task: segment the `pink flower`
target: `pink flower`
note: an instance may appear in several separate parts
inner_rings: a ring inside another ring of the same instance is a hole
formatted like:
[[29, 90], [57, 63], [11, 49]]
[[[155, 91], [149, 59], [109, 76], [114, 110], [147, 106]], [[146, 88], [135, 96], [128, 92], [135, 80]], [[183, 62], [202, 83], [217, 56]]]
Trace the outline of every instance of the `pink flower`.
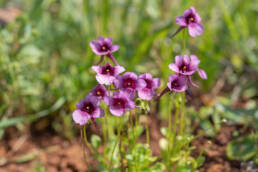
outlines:
[[141, 74], [139, 77], [139, 79], [143, 79], [146, 83], [146, 85], [143, 89], [139, 89], [138, 91], [138, 95], [141, 99], [146, 100], [151, 100], [155, 94], [154, 90], [160, 86], [160, 79], [158, 78], [152, 78], [152, 75], [148, 73], [144, 73], [146, 74]]
[[127, 94], [123, 92], [115, 92], [112, 97], [108, 97], [108, 98], [104, 100], [105, 102], [109, 107], [111, 114], [115, 115], [116, 116], [122, 116], [127, 110], [131, 110], [131, 109], [135, 108], [135, 105], [133, 101], [129, 99]]
[[194, 83], [193, 83], [191, 79], [191, 75], [193, 75], [196, 71], [202, 79], [207, 79], [207, 76], [205, 71], [201, 69], [198, 68], [200, 61], [196, 55], [190, 55], [190, 59], [188, 55], [183, 55], [185, 56], [176, 56], [175, 59], [175, 63], [171, 63], [169, 66], [170, 69], [178, 74], [187, 76], [187, 78], [190, 84], [195, 87], [197, 87], [199, 86]]
[[120, 49], [119, 45], [113, 45], [112, 43], [112, 39], [108, 37], [106, 38], [105, 38], [102, 36], [100, 36], [98, 40], [94, 40], [90, 42], [90, 47], [91, 47], [93, 52], [98, 55], [107, 55], [111, 54], [116, 51]]
[[74, 111], [72, 115], [73, 119], [77, 124], [82, 125], [86, 124], [89, 121], [87, 120], [92, 120], [94, 123], [96, 118], [102, 117], [104, 116], [104, 112], [101, 108], [97, 107], [99, 106], [99, 100], [95, 97], [91, 96], [87, 96], [86, 98], [82, 100], [77, 104], [76, 105], [77, 109]]
[[146, 82], [142, 79], [138, 79], [138, 77], [135, 73], [131, 72], [127, 72], [121, 76], [117, 76], [117, 78], [114, 82], [115, 87], [119, 89], [121, 91], [126, 92], [127, 96], [128, 94], [131, 99], [133, 99], [135, 96], [136, 90], [140, 90], [146, 87]]
[[177, 74], [174, 74], [170, 76], [169, 79], [168, 84], [167, 82], [167, 87], [168, 87], [170, 91], [181, 92], [185, 91], [188, 87], [187, 86], [187, 78], [185, 76]]
[[116, 76], [125, 71], [124, 67], [120, 66], [117, 65], [113, 67], [113, 66], [108, 63], [106, 65], [102, 66], [92, 66], [92, 69], [97, 73], [96, 78], [96, 79], [99, 83], [100, 84], [111, 85], [115, 79], [116, 77]]
[[172, 38], [173, 37], [183, 29], [186, 28], [188, 28], [189, 35], [193, 37], [194, 37], [198, 36], [202, 34], [204, 29], [203, 25], [201, 24], [201, 20], [202, 20], [198, 13], [196, 11], [194, 7], [191, 7], [187, 10], [185, 10], [183, 16], [180, 16], [176, 18], [176, 24], [180, 25], [180, 28], [173, 34], [168, 37]]
[[184, 11], [184, 15], [176, 18], [176, 24], [180, 25], [182, 27], [188, 27], [188, 31], [191, 36], [194, 37], [198, 36], [202, 34], [203, 30], [204, 29], [202, 24], [201, 23], [201, 18], [197, 12], [196, 11], [194, 7], [190, 7], [190, 9]]
[[108, 94], [106, 88], [102, 85], [100, 84], [96, 86], [91, 90], [92, 91], [88, 94], [95, 97], [100, 100], [105, 98]]

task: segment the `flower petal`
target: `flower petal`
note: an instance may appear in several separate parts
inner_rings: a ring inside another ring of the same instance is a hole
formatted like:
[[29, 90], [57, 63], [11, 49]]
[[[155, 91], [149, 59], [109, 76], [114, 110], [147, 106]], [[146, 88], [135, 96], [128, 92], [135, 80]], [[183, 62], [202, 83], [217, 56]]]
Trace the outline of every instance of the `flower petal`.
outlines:
[[117, 116], [122, 116], [125, 112], [125, 110], [123, 109], [115, 109], [110, 107], [110, 111], [112, 115]]
[[184, 16], [178, 16], [180, 17], [176, 17], [175, 23], [179, 25], [184, 27], [188, 25], [187, 24]]
[[155, 94], [154, 91], [153, 91], [150, 89], [144, 88], [146, 89], [139, 90], [138, 93], [139, 98], [141, 98], [143, 100], [151, 100]]
[[115, 65], [115, 73], [114, 71], [115, 75], [114, 73], [115, 76], [125, 71], [125, 68], [121, 66], [117, 65], [116, 67]]
[[144, 79], [138, 79], [137, 82], [136, 89], [139, 90], [145, 88], [147, 84], [146, 83]]
[[177, 66], [181, 66], [183, 62], [183, 57], [181, 56], [175, 56], [175, 63]]
[[99, 66], [93, 66], [91, 67], [93, 71], [94, 70], [96, 73], [100, 73], [101, 71], [101, 67]]
[[153, 85], [152, 89], [155, 89], [159, 87], [160, 85], [160, 79], [158, 78], [154, 78], [153, 81]]
[[189, 34], [193, 37], [195, 37], [201, 35], [203, 33], [203, 29], [204, 29], [202, 24], [192, 23], [190, 25], [189, 23], [188, 30]]
[[207, 75], [205, 71], [201, 69], [198, 69], [197, 71], [199, 75], [202, 79], [207, 79]]
[[177, 65], [173, 63], [171, 63], [170, 65], [169, 63], [169, 68], [173, 71], [177, 73], [179, 73], [179, 69]]
[[120, 46], [118, 45], [112, 45], [111, 49], [111, 53], [112, 53], [120, 49]]
[[190, 55], [191, 63], [192, 64], [196, 66], [198, 66], [200, 62], [200, 61], [196, 55]]
[[97, 80], [99, 84], [111, 85], [115, 79], [113, 76], [104, 75], [98, 74], [96, 76], [96, 80]]
[[191, 86], [192, 85], [194, 87], [199, 88], [199, 86], [197, 84], [193, 83], [192, 78], [191, 80], [191, 76], [188, 76], [188, 80]]
[[88, 116], [87, 113], [77, 109], [77, 110], [74, 111], [72, 115], [74, 122], [82, 126], [83, 125], [87, 123], [90, 118], [89, 114]]

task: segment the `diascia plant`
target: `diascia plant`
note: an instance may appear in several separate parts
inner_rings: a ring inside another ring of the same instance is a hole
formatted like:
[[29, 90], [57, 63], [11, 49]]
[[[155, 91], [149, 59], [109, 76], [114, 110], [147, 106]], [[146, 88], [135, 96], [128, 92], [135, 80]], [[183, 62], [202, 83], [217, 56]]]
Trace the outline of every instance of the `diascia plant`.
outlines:
[[[89, 172], [92, 168], [88, 164], [90, 158], [98, 161], [98, 171], [131, 171], [135, 172], [150, 171], [187, 171], [185, 170], [196, 171], [202, 163], [203, 157], [194, 158], [190, 156], [192, 148], [189, 143], [194, 139], [186, 130], [187, 126], [185, 112], [185, 94], [189, 89], [190, 86], [197, 87], [199, 86], [192, 81], [191, 77], [195, 72], [203, 79], [207, 79], [206, 72], [198, 67], [200, 61], [196, 55], [189, 55], [185, 54], [176, 56], [174, 62], [169, 65], [169, 68], [175, 73], [168, 78], [166, 86], [160, 94], [156, 94], [156, 90], [160, 85], [160, 79], [153, 77], [150, 73], [146, 73], [138, 75], [132, 72], [124, 72], [127, 70], [118, 64], [113, 54], [121, 48], [117, 45], [113, 45], [111, 38], [106, 38], [101, 36], [98, 40], [93, 40], [90, 44], [92, 50], [96, 55], [100, 56], [97, 65], [92, 66], [92, 70], [96, 73], [96, 79], [98, 83], [88, 94], [87, 96], [76, 105], [76, 109], [72, 115], [74, 122], [81, 126], [81, 137], [84, 138], [84, 145], [88, 147], [92, 156], [89, 155], [85, 156], [85, 161], [88, 166]], [[139, 123], [139, 118], [143, 111], [149, 109], [149, 101], [153, 100], [158, 101], [165, 93], [171, 93], [171, 100], [168, 104], [171, 114], [168, 114], [168, 128], [161, 128], [161, 133], [165, 136], [159, 142], [162, 152], [159, 156], [153, 156], [150, 146], [150, 137], [148, 121], [144, 127]], [[174, 36], [184, 29], [188, 29], [190, 36], [194, 37], [202, 34], [203, 30], [200, 17], [193, 6], [185, 11], [184, 15], [176, 18], [176, 23], [180, 25], [179, 29], [169, 37]], [[93, 135], [90, 142], [88, 141], [86, 128], [91, 123], [103, 134], [101, 139], [98, 135]], [[139, 143], [138, 139], [142, 134], [145, 130], [146, 139], [146, 143]]]

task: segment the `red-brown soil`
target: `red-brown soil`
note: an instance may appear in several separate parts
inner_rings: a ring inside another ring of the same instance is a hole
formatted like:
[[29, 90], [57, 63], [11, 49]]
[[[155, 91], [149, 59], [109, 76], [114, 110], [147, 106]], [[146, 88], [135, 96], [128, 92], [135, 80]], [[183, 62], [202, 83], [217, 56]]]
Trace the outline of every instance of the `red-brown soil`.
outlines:
[[[68, 141], [56, 135], [46, 132], [43, 134], [36, 134], [19, 135], [14, 128], [9, 128], [6, 133], [0, 144], [0, 157], [9, 160], [4, 163], [4, 159], [0, 159], [0, 172], [38, 172], [40, 167], [44, 167], [47, 172], [86, 172], [87, 168], [84, 162], [83, 157], [82, 150], [79, 137]], [[214, 139], [203, 136], [201, 136], [192, 142], [192, 145], [196, 147], [193, 153], [193, 156], [197, 156], [202, 150], [206, 150], [205, 156], [206, 160], [202, 167], [200, 169], [201, 172], [249, 172], [242, 167], [241, 166], [241, 162], [228, 160], [225, 154], [227, 143], [233, 139], [232, 132], [237, 129], [242, 134], [247, 131], [240, 125], [223, 125], [220, 133]], [[158, 141], [162, 137], [159, 131], [160, 121], [156, 120], [149, 120], [151, 128], [150, 127], [151, 139], [151, 146], [154, 154], [158, 154], [160, 153]], [[35, 155], [25, 162], [16, 162], [25, 155]], [[93, 160], [91, 165], [97, 165]], [[86, 154], [90, 154], [89, 153], [86, 149]]]

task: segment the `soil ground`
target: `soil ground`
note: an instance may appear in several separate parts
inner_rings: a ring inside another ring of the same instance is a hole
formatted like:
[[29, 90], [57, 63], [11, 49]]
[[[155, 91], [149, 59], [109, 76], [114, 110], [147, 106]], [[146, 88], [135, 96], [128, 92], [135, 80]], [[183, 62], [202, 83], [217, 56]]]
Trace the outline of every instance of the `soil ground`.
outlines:
[[[86, 172], [87, 170], [83, 160], [82, 148], [80, 144], [80, 138], [75, 138], [69, 141], [48, 132], [24, 135], [20, 136], [15, 130], [14, 128], [9, 128], [6, 133], [0, 144], [0, 172], [40, 172], [40, 168], [44, 167], [47, 172]], [[197, 148], [193, 151], [193, 156], [198, 156], [201, 151], [206, 150], [205, 155], [206, 161], [200, 169], [200, 172], [249, 172], [242, 162], [228, 160], [225, 154], [227, 143], [233, 139], [232, 132], [236, 130], [243, 134], [247, 132], [242, 125], [238, 125], [223, 125], [219, 134], [214, 138], [210, 138], [202, 136], [192, 142], [192, 145]], [[156, 155], [160, 153], [158, 142], [162, 136], [159, 130], [161, 123], [157, 120], [149, 120], [151, 123], [150, 133], [152, 133], [151, 138], [151, 146], [154, 154]], [[93, 160], [91, 165], [97, 165]], [[89, 155], [88, 149], [85, 154]]]

